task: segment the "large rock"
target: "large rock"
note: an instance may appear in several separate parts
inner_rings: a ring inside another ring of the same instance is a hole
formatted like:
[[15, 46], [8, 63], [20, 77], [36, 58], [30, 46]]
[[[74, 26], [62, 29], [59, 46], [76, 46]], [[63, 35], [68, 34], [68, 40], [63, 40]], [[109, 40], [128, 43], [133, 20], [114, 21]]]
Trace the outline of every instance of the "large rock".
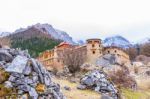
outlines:
[[[111, 97], [114, 99], [118, 99], [118, 90], [114, 87], [113, 83], [111, 83], [108, 79], [107, 81], [107, 77], [103, 71], [98, 70], [94, 70], [90, 72], [89, 72], [83, 76], [80, 80], [80, 84], [83, 86], [87, 87], [85, 88], [89, 88], [93, 89], [98, 92], [105, 93], [111, 93], [111, 94], [110, 98]], [[80, 87], [76, 87], [79, 88], [80, 88]]]
[[116, 56], [111, 54], [108, 54], [104, 55], [100, 57], [96, 60], [96, 64], [103, 67], [109, 67], [110, 65], [115, 63], [116, 57]]
[[99, 57], [96, 61], [96, 65], [101, 66], [105, 68], [111, 68], [111, 65], [116, 65], [114, 64], [122, 65], [126, 63], [127, 62], [123, 61], [123, 59], [117, 55], [113, 54], [106, 54], [104, 55]]
[[18, 55], [15, 59], [14, 57], [14, 59], [11, 64], [11, 65], [6, 68], [5, 70], [8, 72], [14, 72], [19, 73], [23, 73], [24, 68], [25, 69], [28, 59], [27, 57]]
[[5, 61], [9, 62], [12, 61], [13, 58], [11, 54], [10, 55], [7, 51], [3, 50], [0, 50], [0, 61]]

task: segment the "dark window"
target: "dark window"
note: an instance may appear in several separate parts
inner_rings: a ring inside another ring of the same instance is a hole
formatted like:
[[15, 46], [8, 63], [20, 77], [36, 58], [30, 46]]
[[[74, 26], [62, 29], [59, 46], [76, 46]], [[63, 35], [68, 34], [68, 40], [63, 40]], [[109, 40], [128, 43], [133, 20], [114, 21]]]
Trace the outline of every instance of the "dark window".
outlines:
[[92, 44], [92, 47], [95, 47], [95, 44]]
[[93, 51], [93, 54], [95, 54], [95, 51]]
[[110, 53], [110, 51], [107, 52]]
[[115, 49], [115, 54], [117, 52]]

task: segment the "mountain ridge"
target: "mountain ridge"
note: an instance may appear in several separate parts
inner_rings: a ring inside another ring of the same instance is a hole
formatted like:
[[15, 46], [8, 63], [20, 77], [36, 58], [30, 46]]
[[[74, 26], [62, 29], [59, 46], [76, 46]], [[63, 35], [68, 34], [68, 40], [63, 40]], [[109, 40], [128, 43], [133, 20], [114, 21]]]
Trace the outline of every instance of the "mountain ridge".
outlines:
[[11, 33], [12, 32], [0, 33], [0, 37], [5, 37], [11, 35], [15, 35], [17, 33], [23, 32], [33, 27], [41, 31], [46, 34], [48, 34], [53, 38], [59, 40], [61, 40], [67, 42], [71, 44], [75, 44], [75, 43], [72, 39], [72, 37], [71, 37], [65, 32], [61, 30], [53, 28], [53, 26], [49, 24], [46, 23], [44, 24], [37, 23], [37, 24], [29, 26], [28, 26], [25, 28], [20, 28]]
[[[55, 28], [51, 25], [47, 23], [41, 24], [42, 23], [38, 23], [30, 26], [25, 27], [27, 28], [21, 28], [17, 29], [13, 32], [0, 32], [0, 37], [5, 37], [10, 35], [14, 35], [18, 33], [23, 33], [25, 31], [30, 29], [31, 28], [35, 28], [43, 33], [47, 35], [50, 35], [51, 37], [52, 38], [58, 40], [64, 41], [69, 43], [72, 44], [81, 45], [85, 43], [84, 41], [80, 40], [73, 40], [71, 36], [66, 32]], [[133, 43], [128, 40], [124, 37], [119, 35], [113, 35], [106, 37], [103, 41], [104, 46], [115, 46], [125, 48], [131, 47], [132, 45], [141, 44], [146, 43], [144, 42], [150, 41], [150, 37], [145, 38], [138, 41], [134, 42]]]

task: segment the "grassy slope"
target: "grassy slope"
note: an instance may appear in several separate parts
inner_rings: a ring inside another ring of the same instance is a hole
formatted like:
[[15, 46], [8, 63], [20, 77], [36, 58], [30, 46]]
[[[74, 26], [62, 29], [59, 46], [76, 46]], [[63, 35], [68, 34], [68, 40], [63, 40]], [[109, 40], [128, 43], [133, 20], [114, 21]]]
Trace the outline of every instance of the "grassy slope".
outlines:
[[123, 99], [150, 99], [150, 91], [146, 90], [141, 90], [133, 91], [129, 89], [122, 89], [122, 91]]

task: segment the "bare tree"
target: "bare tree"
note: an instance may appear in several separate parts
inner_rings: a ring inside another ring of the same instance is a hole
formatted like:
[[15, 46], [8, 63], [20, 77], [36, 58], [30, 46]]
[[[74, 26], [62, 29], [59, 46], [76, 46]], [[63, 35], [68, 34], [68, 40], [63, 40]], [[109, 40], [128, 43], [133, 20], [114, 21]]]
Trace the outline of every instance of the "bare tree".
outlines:
[[150, 43], [146, 43], [140, 46], [141, 51], [140, 49], [140, 54], [143, 55], [150, 57]]
[[129, 54], [130, 60], [135, 60], [136, 56], [137, 56], [137, 52], [136, 48], [132, 47], [134, 48], [130, 48], [126, 49], [127, 53]]
[[80, 66], [84, 63], [86, 55], [86, 49], [82, 48], [78, 48], [78, 49], [74, 47], [69, 47], [71, 48], [67, 48], [63, 49], [60, 53], [59, 51], [59, 56], [62, 58], [64, 65], [68, 66], [69, 69], [71, 73], [75, 73], [76, 71], [80, 70]]

